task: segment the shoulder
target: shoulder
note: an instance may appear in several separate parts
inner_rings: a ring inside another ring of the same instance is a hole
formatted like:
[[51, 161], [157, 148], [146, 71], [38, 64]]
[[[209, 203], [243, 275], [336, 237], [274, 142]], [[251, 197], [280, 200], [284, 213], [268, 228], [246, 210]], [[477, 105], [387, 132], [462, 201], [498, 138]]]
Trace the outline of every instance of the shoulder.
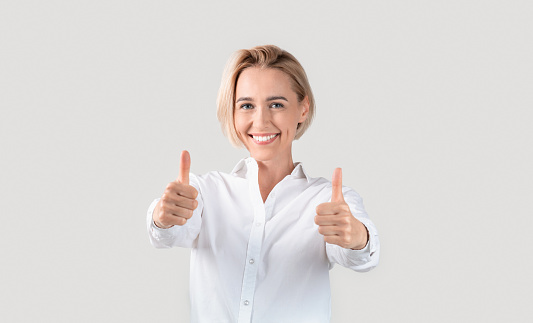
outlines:
[[236, 180], [239, 178], [235, 176], [227, 173], [216, 171], [210, 171], [210, 172], [203, 174], [198, 175], [196, 174], [191, 173], [190, 176], [191, 181], [193, 180], [199, 183], [205, 183], [223, 181], [231, 181]]
[[190, 173], [190, 183], [191, 185], [201, 189], [205, 189], [207, 187], [216, 188], [214, 187], [232, 186], [244, 181], [244, 179], [231, 174], [226, 173], [217, 171], [211, 171], [204, 174], [199, 175]]
[[323, 189], [327, 189], [331, 190], [332, 185], [330, 181], [328, 179], [321, 177], [308, 177], [307, 179], [309, 186], [309, 187], [313, 187]]

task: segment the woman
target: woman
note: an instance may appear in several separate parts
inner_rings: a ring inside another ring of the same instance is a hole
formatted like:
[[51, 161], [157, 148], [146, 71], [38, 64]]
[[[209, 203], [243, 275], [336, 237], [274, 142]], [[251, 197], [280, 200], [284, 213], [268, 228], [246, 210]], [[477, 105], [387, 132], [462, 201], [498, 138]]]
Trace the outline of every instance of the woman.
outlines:
[[181, 154], [180, 175], [175, 182], [169, 183], [161, 199], [155, 200], [148, 210], [148, 228], [151, 241], [155, 247], [164, 248], [178, 246], [191, 248], [191, 318], [193, 322], [329, 322], [330, 314], [329, 269], [336, 263], [357, 271], [366, 271], [377, 265], [379, 254], [379, 242], [376, 229], [365, 213], [360, 196], [350, 188], [342, 187], [340, 169], [335, 170], [332, 183], [323, 178], [313, 178], [307, 175], [301, 163], [292, 163], [292, 141], [299, 138], [310, 125], [314, 111], [314, 99], [304, 70], [293, 56], [277, 47], [268, 45], [236, 52], [226, 67], [218, 97], [218, 116], [224, 131], [234, 145], [243, 145], [250, 152], [250, 157], [240, 161], [231, 173], [211, 172], [201, 176], [189, 174], [190, 158], [186, 150]]

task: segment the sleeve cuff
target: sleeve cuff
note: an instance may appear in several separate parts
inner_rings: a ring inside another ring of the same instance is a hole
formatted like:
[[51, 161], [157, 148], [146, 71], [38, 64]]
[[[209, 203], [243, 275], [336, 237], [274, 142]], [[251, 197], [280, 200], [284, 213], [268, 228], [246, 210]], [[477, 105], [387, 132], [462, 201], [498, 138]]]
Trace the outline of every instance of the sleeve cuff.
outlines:
[[368, 234], [368, 239], [367, 243], [364, 248], [358, 250], [348, 249], [343, 248], [342, 252], [346, 258], [351, 264], [356, 265], [360, 265], [365, 263], [369, 263], [377, 261], [377, 255], [375, 255], [376, 251], [379, 250], [379, 240], [376, 233], [373, 225], [370, 221], [365, 218], [357, 218], [366, 227]]
[[173, 239], [176, 233], [176, 225], [166, 229], [160, 228], [156, 226], [153, 220], [153, 213], [155, 208], [157, 204], [160, 199], [158, 198], [153, 201], [149, 208], [147, 212], [147, 222], [148, 229], [152, 237], [157, 238], [155, 239], [160, 240]]

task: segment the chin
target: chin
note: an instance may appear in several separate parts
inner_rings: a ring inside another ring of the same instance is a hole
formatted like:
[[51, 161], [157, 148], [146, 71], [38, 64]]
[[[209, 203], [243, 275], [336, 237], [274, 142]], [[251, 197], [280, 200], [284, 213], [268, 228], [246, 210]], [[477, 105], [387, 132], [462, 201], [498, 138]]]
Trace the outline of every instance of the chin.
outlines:
[[277, 156], [277, 154], [272, 152], [267, 152], [261, 151], [263, 152], [252, 151], [248, 151], [250, 152], [250, 156], [253, 158], [257, 161], [266, 161], [274, 159], [275, 156]]
[[[267, 161], [279, 159], [279, 158], [284, 156], [287, 152], [285, 150], [277, 149], [256, 149], [250, 150], [248, 149], [249, 152], [251, 157], [255, 159], [257, 161]], [[290, 151], [289, 149], [288, 155], [291, 155]], [[290, 159], [293, 156], [289, 156]]]

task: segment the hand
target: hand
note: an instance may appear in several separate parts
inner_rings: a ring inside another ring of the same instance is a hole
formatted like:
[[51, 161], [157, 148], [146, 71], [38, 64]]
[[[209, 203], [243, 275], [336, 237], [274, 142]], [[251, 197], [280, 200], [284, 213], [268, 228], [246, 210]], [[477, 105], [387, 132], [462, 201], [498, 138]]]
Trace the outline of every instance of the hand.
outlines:
[[189, 185], [189, 174], [191, 161], [189, 153], [185, 150], [181, 152], [179, 177], [176, 180], [168, 184], [161, 199], [157, 204], [153, 214], [153, 220], [156, 226], [166, 229], [176, 225], [184, 225], [192, 216], [194, 211], [199, 203], [195, 200], [198, 194], [197, 190], [193, 186]]
[[363, 249], [367, 243], [368, 237], [368, 233], [366, 227], [358, 220], [353, 216], [347, 203], [345, 202], [342, 191], [342, 170], [338, 167], [334, 172], [332, 180], [332, 195], [331, 202], [321, 204], [317, 206], [316, 211], [315, 222], [319, 227], [318, 232], [323, 235], [326, 242], [331, 244], [335, 244], [348, 249]]

